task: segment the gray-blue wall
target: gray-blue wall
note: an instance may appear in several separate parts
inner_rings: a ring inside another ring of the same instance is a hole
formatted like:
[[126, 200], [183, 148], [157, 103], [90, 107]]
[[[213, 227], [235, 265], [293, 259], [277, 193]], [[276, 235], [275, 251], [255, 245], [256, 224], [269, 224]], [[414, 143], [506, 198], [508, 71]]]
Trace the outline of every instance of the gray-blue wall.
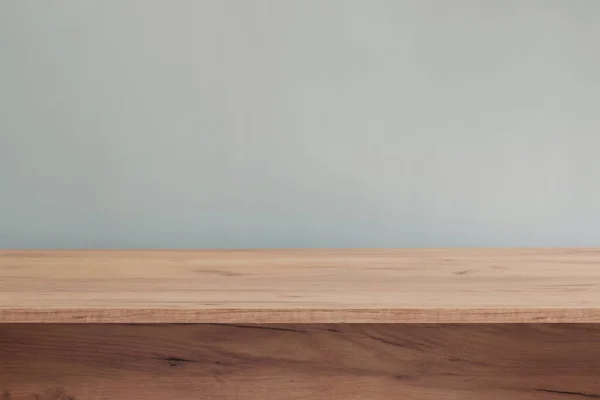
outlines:
[[305, 247], [517, 246], [594, 245], [600, 244], [600, 1], [594, 0], [133, 0], [4, 0], [0, 2], [0, 248]]

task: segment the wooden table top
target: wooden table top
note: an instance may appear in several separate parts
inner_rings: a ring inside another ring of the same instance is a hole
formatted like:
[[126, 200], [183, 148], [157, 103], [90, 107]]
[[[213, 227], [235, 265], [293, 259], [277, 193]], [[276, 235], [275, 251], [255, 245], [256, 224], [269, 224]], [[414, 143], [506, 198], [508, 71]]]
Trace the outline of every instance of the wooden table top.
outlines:
[[368, 249], [322, 250], [222, 250], [56, 251], [0, 251], [0, 323], [27, 322], [52, 323], [427, 323], [516, 323], [585, 322], [600, 323], [600, 249]]

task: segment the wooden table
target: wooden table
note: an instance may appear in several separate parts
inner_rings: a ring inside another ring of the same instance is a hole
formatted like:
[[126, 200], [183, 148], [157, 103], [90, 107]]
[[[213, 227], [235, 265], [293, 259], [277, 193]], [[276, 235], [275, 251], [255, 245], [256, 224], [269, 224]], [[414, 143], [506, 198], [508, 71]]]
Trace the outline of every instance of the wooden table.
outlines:
[[281, 399], [400, 400], [511, 400], [600, 398], [600, 249], [521, 249], [351, 250], [111, 251], [0, 251], [0, 400], [93, 400], [216, 399], [264, 400]]

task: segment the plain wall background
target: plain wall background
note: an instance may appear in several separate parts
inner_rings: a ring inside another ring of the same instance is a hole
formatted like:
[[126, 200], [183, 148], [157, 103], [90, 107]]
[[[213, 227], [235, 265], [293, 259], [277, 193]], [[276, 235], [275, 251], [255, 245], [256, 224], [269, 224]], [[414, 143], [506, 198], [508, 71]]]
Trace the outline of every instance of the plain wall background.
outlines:
[[560, 246], [597, 245], [600, 239], [600, 0], [174, 0], [4, 0], [0, 2], [0, 248], [335, 247]]

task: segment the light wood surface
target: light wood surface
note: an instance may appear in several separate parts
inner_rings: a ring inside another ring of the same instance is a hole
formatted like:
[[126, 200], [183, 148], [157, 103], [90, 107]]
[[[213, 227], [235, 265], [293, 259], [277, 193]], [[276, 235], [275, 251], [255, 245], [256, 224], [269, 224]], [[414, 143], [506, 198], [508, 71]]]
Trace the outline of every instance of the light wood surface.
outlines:
[[371, 322], [403, 323], [570, 322], [600, 322], [600, 249], [456, 249], [434, 250], [357, 250], [130, 251], [0, 251], [0, 322], [68, 322], [91, 323], [101, 322], [208, 323], [352, 323]]
[[573, 324], [413, 325], [382, 324], [286, 325], [164, 325], [0, 324], [0, 400], [162, 400], [166, 399], [255, 400], [296, 400], [317, 399], [340, 400], [559, 400], [599, 399], [600, 393], [600, 325]]

